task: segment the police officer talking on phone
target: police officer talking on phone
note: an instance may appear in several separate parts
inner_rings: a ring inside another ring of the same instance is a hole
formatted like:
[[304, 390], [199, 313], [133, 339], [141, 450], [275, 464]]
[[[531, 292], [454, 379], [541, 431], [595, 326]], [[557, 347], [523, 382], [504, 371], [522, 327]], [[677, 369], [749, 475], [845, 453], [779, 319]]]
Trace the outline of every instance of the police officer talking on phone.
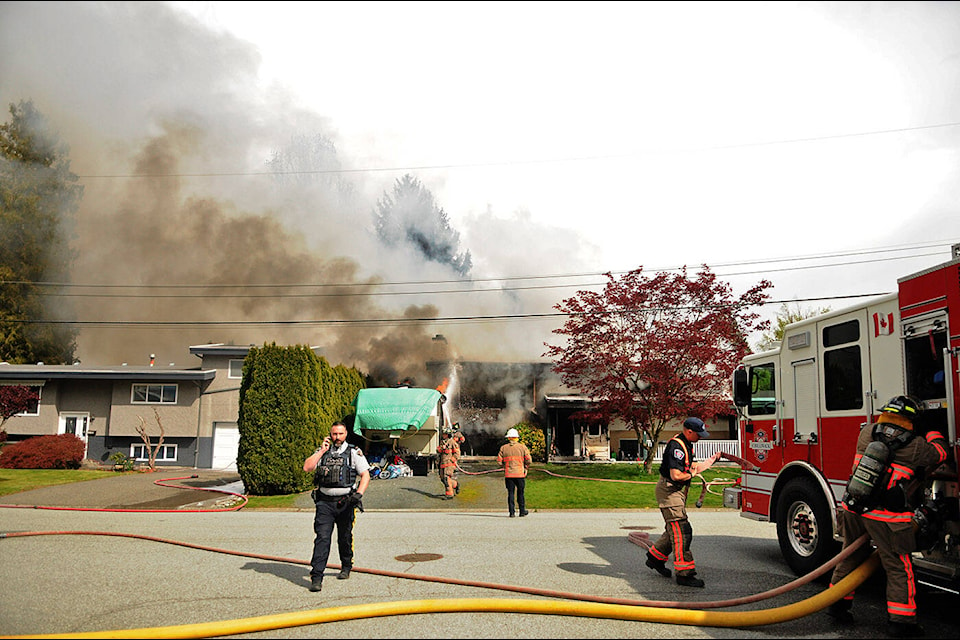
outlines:
[[310, 591], [317, 592], [322, 590], [323, 577], [330, 551], [333, 529], [336, 524], [339, 556], [341, 567], [337, 579], [348, 579], [353, 565], [353, 526], [357, 507], [363, 511], [361, 499], [370, 481], [369, 464], [359, 448], [346, 442], [348, 428], [341, 422], [336, 422], [331, 427], [329, 436], [324, 439], [320, 447], [303, 462], [304, 471], [314, 473], [314, 482], [317, 487], [312, 494], [316, 506], [314, 524], [315, 538], [310, 572], [311, 582]]

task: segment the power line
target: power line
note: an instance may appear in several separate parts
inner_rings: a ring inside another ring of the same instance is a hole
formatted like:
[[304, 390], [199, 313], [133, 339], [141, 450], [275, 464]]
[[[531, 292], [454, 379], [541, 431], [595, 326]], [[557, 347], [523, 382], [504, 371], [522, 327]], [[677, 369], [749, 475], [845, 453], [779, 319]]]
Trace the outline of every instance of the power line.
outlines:
[[[89, 284], [17, 281], [0, 281], [0, 285], [26, 285], [65, 288], [105, 288], [168, 289], [181, 290], [186, 289], [217, 290], [232, 288], [277, 289], [304, 288], [309, 287], [314, 289], [389, 286], [415, 286], [445, 284], [459, 284], [464, 285], [506, 281], [593, 277], [606, 274], [600, 273], [541, 276], [522, 276], [460, 280], [419, 281], [375, 283], [260, 284], [250, 285], [233, 284], [147, 285]], [[371, 291], [365, 292], [343, 291], [323, 293], [216, 294], [215, 299], [343, 298], [348, 297], [424, 295], [493, 293], [603, 286], [607, 282], [590, 282], [486, 288], [417, 290], [413, 291]], [[718, 264], [710, 269], [750, 265], [774, 264], [784, 262], [870, 254], [936, 246], [950, 246], [940, 243], [893, 247], [885, 249], [864, 250], [787, 258], [777, 258]], [[775, 268], [716, 274], [720, 276], [739, 276], [824, 268], [841, 267], [934, 256], [939, 253], [926, 253], [843, 262]], [[209, 293], [186, 294], [182, 293], [160, 294], [135, 292], [111, 294], [103, 293], [81, 293], [37, 292], [38, 296], [116, 299], [122, 298], [145, 299], [176, 299], [209, 298]], [[673, 267], [668, 269], [658, 269], [653, 272], [676, 271], [682, 267]], [[612, 276], [628, 272], [611, 272]]]
[[[538, 320], [570, 316], [574, 314], [563, 312], [552, 312], [548, 313], [534, 313], [429, 317], [406, 317], [346, 319], [280, 320], [203, 321], [166, 321], [152, 320], [142, 321], [120, 320], [113, 321], [101, 320], [82, 321], [70, 320], [32, 320], [12, 319], [4, 321], [13, 324], [59, 326], [83, 328], [164, 328], [239, 327], [264, 326], [273, 327], [346, 326], [376, 326], [384, 324], [394, 325], [401, 324], [409, 325], [424, 324], [472, 324], [501, 321]], [[858, 294], [804, 298], [798, 299], [765, 301], [761, 306], [791, 303], [836, 300], [888, 295], [888, 292]], [[679, 310], [685, 307], [674, 307]], [[651, 308], [644, 311], [657, 310]]]
[[359, 168], [351, 169], [330, 169], [287, 171], [255, 171], [183, 173], [107, 174], [86, 174], [76, 176], [81, 179], [173, 178], [202, 177], [244, 177], [265, 176], [346, 174], [476, 168], [489, 167], [582, 162], [629, 158], [638, 156], [668, 153], [692, 153], [764, 147], [910, 132], [954, 127], [960, 125], [960, 121], [937, 124], [798, 138], [695, 147], [680, 149], [653, 149], [648, 151], [592, 156], [574, 156], [565, 158], [537, 159], [451, 164]]

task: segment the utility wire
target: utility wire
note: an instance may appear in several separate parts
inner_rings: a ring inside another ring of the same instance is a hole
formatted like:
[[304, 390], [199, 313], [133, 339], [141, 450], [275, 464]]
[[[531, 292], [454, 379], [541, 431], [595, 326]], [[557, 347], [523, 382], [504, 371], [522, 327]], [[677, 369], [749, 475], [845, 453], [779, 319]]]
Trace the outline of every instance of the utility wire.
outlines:
[[372, 167], [349, 169], [329, 169], [286, 171], [257, 171], [178, 173], [110, 174], [86, 174], [76, 176], [82, 179], [172, 178], [203, 177], [240, 177], [263, 176], [353, 174], [386, 172], [434, 170], [565, 163], [620, 159], [649, 155], [676, 153], [693, 153], [763, 147], [892, 134], [954, 127], [959, 126], [960, 122], [949, 122], [938, 124], [798, 138], [695, 147], [680, 149], [655, 149], [619, 154], [588, 156], [576, 156], [564, 158], [517, 160], [468, 163], [385, 167]]
[[[526, 320], [538, 320], [578, 315], [566, 312], [551, 312], [549, 313], [533, 313], [431, 317], [412, 317], [349, 319], [278, 320], [206, 321], [161, 321], [157, 320], [137, 321], [124, 320], [110, 321], [33, 320], [11, 319], [4, 321], [12, 324], [29, 325], [48, 325], [93, 328], [161, 328], [259, 326], [281, 327], [334, 326], [352, 325], [357, 326], [371, 326], [408, 324], [473, 324], [491, 322]], [[761, 306], [792, 303], [848, 299], [889, 295], [889, 292], [816, 297], [798, 299], [765, 301]], [[688, 307], [672, 307], [668, 309], [660, 308], [647, 308], [642, 311], [680, 310]], [[609, 311], [608, 314], [623, 313], [626, 311]], [[736, 306], [735, 302], [724, 306]], [[631, 314], [637, 310], [630, 310]]]
[[[211, 297], [209, 291], [238, 288], [247, 289], [336, 288], [437, 285], [442, 284], [466, 285], [508, 281], [595, 277], [606, 274], [594, 272], [577, 274], [450, 280], [391, 282], [291, 284], [177, 284], [155, 285], [91, 284], [18, 281], [0, 281], [0, 285], [25, 285], [66, 289], [89, 288], [118, 289], [126, 288], [147, 289], [201, 289], [208, 293], [182, 294], [122, 293], [118, 294], [42, 292], [35, 294], [41, 296], [154, 299], [173, 298], [182, 299]], [[432, 290], [313, 293], [227, 294], [217, 293], [214, 297], [218, 299], [240, 298], [244, 299], [269, 298], [311, 298], [371, 296], [426, 295], [496, 292], [603, 286], [606, 282], [579, 283], [483, 288], [438, 289]], [[716, 269], [746, 265], [774, 264], [783, 262], [813, 260], [940, 246], [950, 246], [949, 244], [937, 243], [911, 247], [907, 246], [785, 258], [777, 258], [717, 264], [709, 268]], [[933, 256], [939, 253], [927, 253], [845, 262], [775, 268], [716, 274], [720, 276], [738, 276], [856, 265]], [[672, 267], [665, 269], [650, 270], [654, 272], [677, 271], [683, 267]], [[609, 272], [613, 275], [621, 275], [625, 272]]]

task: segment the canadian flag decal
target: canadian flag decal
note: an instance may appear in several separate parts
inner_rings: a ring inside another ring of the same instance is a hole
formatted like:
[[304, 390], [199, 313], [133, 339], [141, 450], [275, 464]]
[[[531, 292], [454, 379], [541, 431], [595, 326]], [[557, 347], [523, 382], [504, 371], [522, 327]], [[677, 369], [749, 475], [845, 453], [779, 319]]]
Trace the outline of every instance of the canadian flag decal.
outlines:
[[873, 317], [875, 333], [875, 337], [883, 335], [889, 335], [893, 333], [893, 313], [889, 313], [885, 315], [880, 313], [874, 313]]

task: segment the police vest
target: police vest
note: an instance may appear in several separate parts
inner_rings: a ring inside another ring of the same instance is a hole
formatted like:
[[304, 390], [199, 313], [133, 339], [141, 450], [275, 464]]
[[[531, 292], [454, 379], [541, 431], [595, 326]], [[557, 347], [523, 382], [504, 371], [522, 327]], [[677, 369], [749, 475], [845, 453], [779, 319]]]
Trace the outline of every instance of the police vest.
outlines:
[[317, 487], [326, 488], [352, 488], [358, 475], [352, 464], [352, 452], [356, 447], [349, 443], [342, 453], [335, 453], [329, 449], [322, 457], [316, 468], [314, 475], [314, 483]]

